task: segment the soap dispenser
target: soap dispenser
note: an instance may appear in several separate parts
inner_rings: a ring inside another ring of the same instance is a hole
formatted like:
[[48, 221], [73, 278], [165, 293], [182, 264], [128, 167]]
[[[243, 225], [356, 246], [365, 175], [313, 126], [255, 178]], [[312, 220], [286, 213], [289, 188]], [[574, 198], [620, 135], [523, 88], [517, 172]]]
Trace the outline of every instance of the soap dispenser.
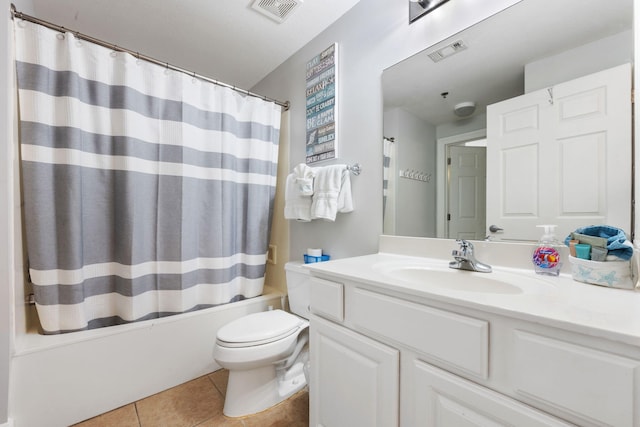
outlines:
[[538, 243], [533, 253], [532, 260], [536, 274], [558, 276], [562, 265], [558, 248], [559, 246], [554, 234], [555, 225], [540, 225], [536, 227], [544, 228], [544, 233]]

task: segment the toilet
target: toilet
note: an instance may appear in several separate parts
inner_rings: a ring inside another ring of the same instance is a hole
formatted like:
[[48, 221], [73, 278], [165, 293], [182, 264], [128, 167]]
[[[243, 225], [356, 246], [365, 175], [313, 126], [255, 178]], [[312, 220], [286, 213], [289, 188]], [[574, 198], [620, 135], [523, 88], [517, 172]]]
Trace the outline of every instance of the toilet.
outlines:
[[269, 408], [286, 399], [307, 385], [306, 373], [308, 358], [309, 279], [311, 274], [302, 267], [302, 263], [290, 262], [285, 265], [289, 304], [292, 314], [279, 309], [246, 315], [225, 325], [218, 330], [214, 351], [214, 358], [219, 365], [229, 371], [229, 375], [223, 413], [229, 417], [239, 417], [259, 412]]

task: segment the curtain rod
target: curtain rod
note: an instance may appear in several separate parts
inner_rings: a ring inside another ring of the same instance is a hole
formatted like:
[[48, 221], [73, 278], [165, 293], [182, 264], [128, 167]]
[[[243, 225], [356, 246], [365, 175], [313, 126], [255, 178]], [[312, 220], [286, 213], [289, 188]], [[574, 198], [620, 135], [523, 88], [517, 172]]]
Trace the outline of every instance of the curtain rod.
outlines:
[[12, 20], [16, 18], [41, 25], [60, 32], [71, 32], [76, 38], [88, 41], [98, 45], [112, 49], [116, 51], [130, 54], [136, 58], [188, 75], [214, 84], [228, 88], [248, 96], [257, 97], [269, 102], [273, 102], [278, 105], [284, 108], [286, 112], [290, 107], [290, 101], [281, 101], [269, 98], [219, 81], [173, 65], [139, 53], [101, 40], [40, 19], [17, 11], [15, 6], [12, 2], [11, 7]]

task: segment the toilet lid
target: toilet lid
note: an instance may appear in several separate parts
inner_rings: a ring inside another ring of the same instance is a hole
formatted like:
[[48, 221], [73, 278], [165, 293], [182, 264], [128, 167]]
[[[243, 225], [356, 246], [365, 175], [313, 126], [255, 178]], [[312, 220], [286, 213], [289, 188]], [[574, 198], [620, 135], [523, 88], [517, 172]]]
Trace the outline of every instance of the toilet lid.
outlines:
[[304, 321], [296, 316], [281, 310], [272, 310], [269, 311], [251, 314], [235, 320], [225, 325], [218, 330], [217, 337], [218, 341], [220, 341], [231, 344], [250, 344], [254, 345], [272, 342], [287, 336], [296, 331]]

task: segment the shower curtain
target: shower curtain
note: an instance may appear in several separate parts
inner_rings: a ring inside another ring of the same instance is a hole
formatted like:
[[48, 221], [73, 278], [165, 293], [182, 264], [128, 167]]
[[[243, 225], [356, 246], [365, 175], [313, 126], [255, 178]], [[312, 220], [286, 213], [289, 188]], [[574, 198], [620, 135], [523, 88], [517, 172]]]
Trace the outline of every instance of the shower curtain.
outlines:
[[49, 334], [88, 329], [160, 317], [213, 306], [260, 295], [263, 289], [266, 256], [275, 190], [281, 108], [274, 103], [240, 93], [76, 38], [73, 34], [56, 32], [40, 25], [14, 21], [25, 228], [30, 279], [43, 332]]

